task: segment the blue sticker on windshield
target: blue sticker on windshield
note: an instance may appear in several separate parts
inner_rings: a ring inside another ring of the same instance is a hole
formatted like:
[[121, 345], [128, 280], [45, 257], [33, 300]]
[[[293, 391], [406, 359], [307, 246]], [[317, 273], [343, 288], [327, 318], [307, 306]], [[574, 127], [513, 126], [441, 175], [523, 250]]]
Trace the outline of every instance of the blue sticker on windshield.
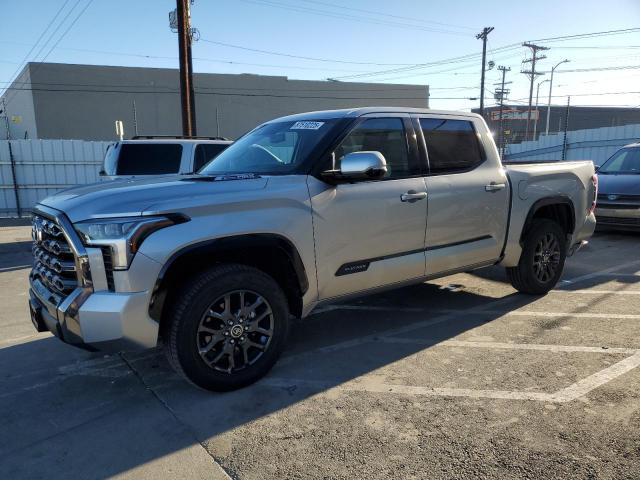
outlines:
[[298, 121], [291, 126], [290, 129], [295, 130], [318, 130], [324, 123], [325, 122], [309, 121]]

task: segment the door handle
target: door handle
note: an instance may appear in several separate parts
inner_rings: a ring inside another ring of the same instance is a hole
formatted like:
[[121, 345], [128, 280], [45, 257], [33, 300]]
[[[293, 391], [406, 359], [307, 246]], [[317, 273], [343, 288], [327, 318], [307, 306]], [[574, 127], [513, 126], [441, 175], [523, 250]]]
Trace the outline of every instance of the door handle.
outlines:
[[409, 190], [408, 192], [401, 195], [401, 201], [404, 202], [414, 203], [415, 202], [423, 199], [427, 197], [427, 192], [417, 192], [414, 190]]
[[490, 184], [486, 185], [485, 186], [485, 191], [488, 192], [495, 192], [503, 189], [507, 186], [506, 185], [505, 183], [501, 183], [491, 182]]

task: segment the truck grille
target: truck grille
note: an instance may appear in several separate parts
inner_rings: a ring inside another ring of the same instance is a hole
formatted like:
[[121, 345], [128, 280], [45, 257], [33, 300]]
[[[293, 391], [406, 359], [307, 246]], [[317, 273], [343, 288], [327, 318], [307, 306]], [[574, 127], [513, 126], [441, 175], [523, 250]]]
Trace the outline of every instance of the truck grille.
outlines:
[[[640, 202], [640, 195], [630, 195], [616, 194], [612, 194], [598, 193], [598, 200], [607, 201], [607, 200], [612, 201], [621, 201]], [[616, 198], [608, 198], [611, 196]]]
[[34, 263], [31, 275], [33, 279], [38, 279], [44, 286], [58, 297], [64, 298], [78, 286], [78, 277], [76, 269], [76, 262], [71, 248], [62, 229], [55, 221], [35, 215], [32, 224], [33, 251]]
[[107, 246], [101, 246], [103, 257], [104, 264], [107, 283], [109, 291], [115, 291], [115, 287], [113, 270], [113, 264], [111, 247]]

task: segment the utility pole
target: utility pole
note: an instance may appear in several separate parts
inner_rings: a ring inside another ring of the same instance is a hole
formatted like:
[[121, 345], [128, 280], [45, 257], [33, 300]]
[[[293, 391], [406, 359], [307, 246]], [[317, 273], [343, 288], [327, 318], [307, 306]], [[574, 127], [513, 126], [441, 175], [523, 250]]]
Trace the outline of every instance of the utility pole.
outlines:
[[133, 111], [133, 115], [134, 135], [137, 136], [138, 136], [138, 129], [137, 114], [136, 103], [134, 99], [132, 102]]
[[548, 135], [549, 131], [550, 112], [551, 106], [552, 92], [554, 72], [557, 67], [562, 64], [571, 61], [566, 59], [553, 66], [551, 70], [550, 84], [549, 91], [549, 95], [547, 109], [546, 127], [545, 131], [545, 135]]
[[504, 104], [505, 96], [509, 93], [509, 89], [505, 89], [505, 80], [506, 72], [510, 71], [511, 67], [499, 66], [497, 67], [502, 73], [502, 79], [500, 84], [500, 88], [495, 90], [495, 94], [494, 95], [495, 99], [499, 101], [499, 124], [498, 147], [501, 157], [504, 152], [504, 129], [503, 118]]
[[566, 161], [566, 157], [568, 142], [567, 143], [568, 137], [567, 139], [569, 121], [570, 103], [570, 96], [568, 96], [567, 99], [567, 103], [565, 116], [564, 129], [564, 133], [562, 153], [562, 161]]
[[494, 30], [494, 27], [485, 27], [481, 33], [475, 36], [478, 39], [482, 39], [483, 42], [482, 59], [481, 80], [480, 105], [479, 111], [480, 115], [484, 117], [484, 90], [485, 78], [486, 56], [486, 52], [487, 40], [488, 34]]
[[[182, 123], [182, 131], [184, 136], [192, 137], [196, 135], [196, 123], [195, 100], [192, 75], [192, 54], [191, 50], [193, 33], [190, 23], [190, 5], [192, 0], [176, 0], [177, 5], [175, 17], [179, 42], [180, 89], [181, 97]], [[172, 20], [170, 13], [170, 21]]]
[[545, 83], [550, 81], [547, 79], [537, 83], [535, 108], [536, 116], [534, 123], [534, 127], [532, 140], [536, 140], [537, 129], [537, 125], [539, 118], [538, 104], [539, 102], [539, 94], [540, 86]]
[[525, 42], [522, 45], [531, 49], [532, 53], [532, 58], [523, 61], [523, 63], [531, 63], [531, 70], [524, 70], [520, 72], [530, 76], [530, 90], [526, 126], [525, 141], [528, 139], [530, 130], [531, 114], [533, 98], [533, 92], [534, 82], [537, 75], [543, 75], [536, 71], [536, 62], [547, 57], [543, 55], [538, 57], [537, 52], [547, 50], [550, 48], [548, 47], [539, 46], [531, 43]]
[[19, 191], [16, 172], [16, 162], [12, 151], [11, 136], [9, 118], [5, 100], [3, 97], [2, 102], [2, 108], [0, 109], [0, 113], [4, 114], [5, 119], [7, 142], [13, 187], [14, 197], [16, 205], [16, 209], [18, 217], [22, 218], [22, 214]]

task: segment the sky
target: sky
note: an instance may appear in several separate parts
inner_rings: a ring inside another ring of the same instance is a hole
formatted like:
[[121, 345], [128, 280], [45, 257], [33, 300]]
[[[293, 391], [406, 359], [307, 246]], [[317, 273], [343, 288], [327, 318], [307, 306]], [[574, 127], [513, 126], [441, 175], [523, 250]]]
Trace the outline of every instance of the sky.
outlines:
[[[568, 0], [508, 1], [435, 0], [194, 0], [191, 25], [199, 30], [200, 38], [193, 46], [194, 72], [275, 74], [297, 79], [353, 81], [429, 85], [431, 108], [466, 110], [479, 106], [482, 41], [475, 38], [483, 27], [495, 27], [489, 35], [487, 61], [496, 64], [486, 73], [485, 106], [496, 105], [492, 93], [500, 79], [499, 65], [511, 68], [506, 77], [512, 103], [528, 103], [529, 79], [519, 71], [531, 52], [520, 44], [529, 40], [548, 47], [536, 70], [548, 73], [553, 65], [567, 58], [571, 61], [556, 68], [552, 103], [565, 105], [570, 94], [572, 105], [607, 105], [640, 107], [640, 0]], [[177, 68], [177, 35], [169, 30], [168, 13], [176, 6], [173, 0], [0, 0], [3, 20], [0, 32], [0, 89], [6, 87], [26, 61]], [[539, 39], [636, 28], [632, 32], [547, 40]], [[540, 85], [540, 104], [546, 106], [549, 82]], [[547, 74], [536, 78], [536, 84], [551, 77]]]

